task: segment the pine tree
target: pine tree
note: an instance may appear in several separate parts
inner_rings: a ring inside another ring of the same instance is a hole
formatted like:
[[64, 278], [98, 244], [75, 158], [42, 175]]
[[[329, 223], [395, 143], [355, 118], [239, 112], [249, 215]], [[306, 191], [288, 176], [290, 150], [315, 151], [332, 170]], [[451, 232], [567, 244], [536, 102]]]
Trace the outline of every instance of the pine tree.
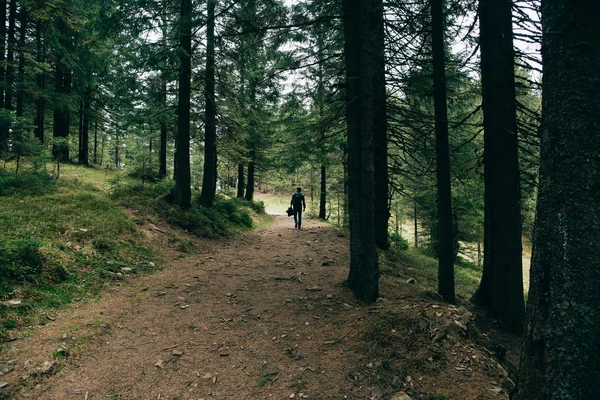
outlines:
[[432, 21], [432, 43], [435, 116], [437, 180], [438, 237], [439, 270], [438, 275], [438, 292], [447, 302], [455, 303], [454, 278], [453, 231], [452, 197], [451, 192], [449, 149], [448, 138], [448, 122], [447, 113], [445, 52], [444, 31], [444, 5], [443, 0], [431, 0]]
[[375, 301], [378, 296], [378, 283], [379, 275], [378, 258], [375, 239], [374, 176], [373, 119], [373, 74], [370, 54], [372, 43], [372, 28], [369, 17], [373, 11], [368, 0], [343, 0], [346, 73], [346, 88], [347, 102], [346, 106], [348, 133], [348, 189], [350, 225], [350, 253], [351, 258], [348, 285], [354, 292], [357, 298], [368, 301]]
[[600, 290], [600, 226], [598, 186], [600, 143], [600, 95], [598, 91], [600, 76], [597, 67], [600, 63], [600, 2], [567, 2], [560, 0], [545, 0], [542, 5], [543, 45], [542, 50], [544, 75], [541, 142], [540, 179], [533, 243], [530, 290], [528, 298], [524, 350], [522, 354], [518, 395], [518, 400], [595, 399], [600, 391]]
[[190, 156], [189, 152], [190, 148], [190, 119], [191, 77], [192, 71], [191, 67], [192, 45], [192, 7], [191, 0], [181, 0], [179, 29], [180, 41], [179, 57], [180, 61], [179, 86], [178, 115], [178, 129], [176, 137], [176, 174], [175, 179], [176, 183], [173, 192], [174, 202], [184, 209], [189, 208], [191, 204], [191, 191]]
[[512, 2], [504, 0], [481, 0], [479, 4], [482, 87], [484, 119], [484, 176], [485, 180], [484, 265], [483, 274], [480, 286], [473, 300], [488, 309], [492, 315], [497, 316], [508, 331], [518, 333], [522, 331], [524, 311], [522, 265], [520, 187], [517, 130], [512, 21]]

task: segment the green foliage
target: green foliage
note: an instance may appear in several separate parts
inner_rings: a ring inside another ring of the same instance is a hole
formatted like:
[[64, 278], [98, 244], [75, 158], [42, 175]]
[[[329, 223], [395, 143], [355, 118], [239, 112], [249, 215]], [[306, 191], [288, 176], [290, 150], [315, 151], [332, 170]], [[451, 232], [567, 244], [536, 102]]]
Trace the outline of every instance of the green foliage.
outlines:
[[69, 143], [68, 138], [56, 137], [52, 139], [52, 154], [54, 158], [58, 165], [61, 163], [69, 161], [66, 156], [69, 152]]
[[0, 196], [39, 196], [55, 192], [57, 188], [57, 182], [47, 171], [43, 170], [42, 171], [38, 171], [17, 175], [4, 171], [0, 171]]
[[409, 246], [409, 244], [407, 240], [403, 238], [401, 234], [394, 232], [389, 237], [392, 246], [399, 250], [408, 250]]
[[149, 214], [155, 213], [171, 224], [182, 228], [199, 237], [208, 237], [227, 236], [238, 230], [248, 230], [254, 226], [252, 215], [255, 209], [264, 210], [264, 205], [260, 202], [249, 202], [243, 199], [229, 198], [220, 195], [216, 196], [213, 207], [206, 208], [199, 205], [199, 194], [195, 195], [190, 209], [184, 210], [168, 202], [171, 184], [167, 182], [160, 182], [156, 184], [129, 184], [121, 180], [113, 182], [112, 197], [126, 206], [141, 210]]
[[0, 285], [5, 285], [11, 282], [19, 283], [32, 282], [42, 273], [44, 258], [40, 251], [40, 247], [42, 247], [42, 243], [35, 239], [30, 237], [8, 241], [5, 237], [0, 237]]
[[[121, 268], [126, 267], [142, 271], [151, 269], [152, 252], [142, 244], [143, 237], [132, 219], [108, 198], [104, 189], [108, 186], [106, 172], [67, 165], [61, 181], [52, 180], [52, 190], [30, 190], [29, 185], [18, 191], [13, 188], [10, 193], [5, 190], [0, 209], [0, 321], [18, 321], [0, 326], [0, 336], [7, 336], [4, 330], [14, 328], [26, 323], [35, 310], [58, 307], [96, 292], [103, 288], [105, 284], [120, 278]], [[17, 299], [21, 301], [20, 305], [7, 306], [1, 302], [9, 299]], [[19, 175], [19, 180], [25, 181], [30, 174]]]
[[262, 376], [261, 377], [257, 385], [259, 387], [263, 387], [266, 383], [274, 381], [280, 374], [279, 372], [270, 372], [268, 373], [267, 373]]
[[[387, 273], [404, 277], [409, 276], [418, 282], [436, 292], [438, 284], [438, 261], [428, 249], [423, 250], [412, 247], [405, 251], [392, 251], [382, 254], [387, 259], [384, 264]], [[479, 285], [482, 272], [482, 268], [475, 264], [466, 261], [459, 257], [455, 262], [455, 275], [456, 293], [466, 299], [470, 298], [475, 292]]]

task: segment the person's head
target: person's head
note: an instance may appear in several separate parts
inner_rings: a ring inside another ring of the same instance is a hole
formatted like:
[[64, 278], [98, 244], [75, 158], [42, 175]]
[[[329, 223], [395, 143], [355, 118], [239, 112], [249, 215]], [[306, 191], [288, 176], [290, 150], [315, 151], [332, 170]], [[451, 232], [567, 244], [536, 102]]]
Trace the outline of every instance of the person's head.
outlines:
[[297, 187], [296, 191], [297, 189], [297, 192], [301, 192], [302, 188], [301, 190], [301, 187]]

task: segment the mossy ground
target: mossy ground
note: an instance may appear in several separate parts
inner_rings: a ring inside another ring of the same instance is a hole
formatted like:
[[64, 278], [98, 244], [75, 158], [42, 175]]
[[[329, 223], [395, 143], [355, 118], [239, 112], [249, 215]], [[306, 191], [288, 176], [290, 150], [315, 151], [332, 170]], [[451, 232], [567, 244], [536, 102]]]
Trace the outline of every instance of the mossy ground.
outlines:
[[[145, 243], [144, 236], [138, 225], [144, 222], [131, 217], [124, 207], [134, 208], [146, 220], [161, 218], [200, 237], [212, 237], [223, 236], [269, 223], [262, 204], [218, 197], [213, 209], [198, 208], [196, 199], [191, 210], [184, 211], [166, 202], [164, 198], [170, 188], [170, 183], [142, 184], [118, 172], [63, 164], [59, 180], [45, 171], [23, 173], [18, 176], [13, 175], [9, 165], [0, 176], [0, 340], [10, 339], [10, 330], [31, 324], [44, 324], [49, 321], [51, 310], [79, 299], [96, 296], [103, 287], [121, 279], [125, 275], [151, 271], [157, 263], [151, 250]], [[190, 243], [174, 237], [178, 250], [184, 252], [189, 251]]]

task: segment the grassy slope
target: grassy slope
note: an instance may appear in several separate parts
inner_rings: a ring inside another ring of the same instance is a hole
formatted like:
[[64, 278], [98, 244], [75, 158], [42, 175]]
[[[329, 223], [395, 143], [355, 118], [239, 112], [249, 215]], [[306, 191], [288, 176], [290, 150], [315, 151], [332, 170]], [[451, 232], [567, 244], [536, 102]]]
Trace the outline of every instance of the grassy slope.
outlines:
[[[68, 165], [63, 165], [59, 181], [34, 175], [22, 175], [16, 185], [8, 183], [13, 177], [0, 174], [0, 339], [9, 337], [9, 329], [29, 324], [42, 324], [48, 321], [48, 312], [55, 307], [95, 295], [108, 283], [122, 279], [124, 275], [153, 270], [154, 264], [152, 251], [144, 245], [143, 235], [136, 225], [144, 221], [137, 221], [125, 212], [123, 207], [134, 209], [140, 218], [154, 222], [159, 218], [201, 237], [216, 237], [267, 225], [273, 220], [265, 214], [262, 202], [251, 203], [219, 196], [211, 209], [198, 208], [196, 195], [191, 210], [183, 211], [163, 200], [170, 188], [168, 183], [142, 184], [116, 172]], [[190, 250], [191, 241], [174, 237], [176, 248], [184, 253]], [[21, 302], [10, 305], [9, 300]]]
[[[152, 252], [143, 245], [142, 235], [135, 222], [108, 197], [109, 181], [115, 173], [66, 165], [58, 184], [46, 182], [48, 186], [44, 191], [32, 187], [33, 195], [24, 191], [0, 198], [0, 274], [2, 278], [0, 285], [0, 337], [7, 336], [6, 329], [29, 323], [43, 324], [46, 319], [45, 314], [55, 307], [95, 294], [108, 282], [121, 279], [124, 272], [134, 272], [151, 269]], [[20, 300], [20, 305], [9, 305], [7, 300]]]

